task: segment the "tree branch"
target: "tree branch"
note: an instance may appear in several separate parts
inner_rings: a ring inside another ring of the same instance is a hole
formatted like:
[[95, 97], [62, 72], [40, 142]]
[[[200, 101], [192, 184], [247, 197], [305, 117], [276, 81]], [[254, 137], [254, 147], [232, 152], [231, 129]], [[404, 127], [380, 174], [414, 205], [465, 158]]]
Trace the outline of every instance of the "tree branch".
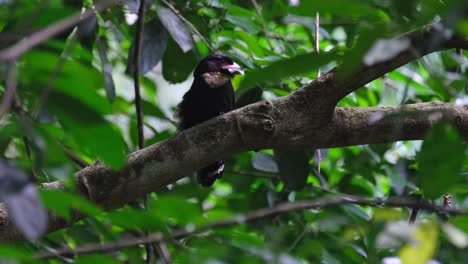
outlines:
[[277, 215], [284, 214], [293, 211], [309, 209], [314, 209], [352, 204], [356, 205], [376, 207], [402, 207], [415, 208], [439, 214], [456, 215], [468, 215], [468, 210], [459, 210], [449, 207], [439, 206], [426, 202], [420, 200], [396, 198], [380, 199], [368, 199], [356, 196], [346, 195], [341, 195], [335, 197], [312, 200], [307, 200], [284, 203], [272, 207], [264, 208], [245, 214], [238, 215], [231, 218], [211, 223], [192, 230], [184, 229], [175, 230], [170, 236], [166, 238], [160, 233], [155, 234], [144, 237], [125, 239], [121, 239], [117, 241], [105, 244], [92, 244], [79, 247], [74, 249], [68, 248], [59, 249], [53, 252], [41, 252], [36, 255], [37, 258], [51, 258], [59, 256], [64, 256], [79, 255], [100, 252], [110, 252], [125, 248], [143, 244], [158, 243], [162, 242], [168, 239], [178, 239], [210, 230], [254, 221], [266, 218], [271, 218]]
[[[213, 161], [221, 159], [243, 151], [266, 148], [287, 149], [314, 149], [389, 142], [404, 140], [422, 139], [425, 133], [437, 122], [444, 121], [455, 126], [464, 138], [468, 138], [468, 107], [438, 102], [389, 107], [371, 107], [367, 108], [335, 107], [337, 102], [348, 93], [416, 58], [425, 55], [435, 49], [425, 49], [423, 43], [428, 43], [435, 33], [432, 24], [407, 34], [412, 39], [413, 47], [420, 47], [417, 57], [413, 52], [405, 52], [383, 63], [359, 70], [347, 80], [337, 81], [336, 70], [331, 71], [291, 95], [271, 101], [265, 101], [247, 106], [203, 123], [180, 133], [173, 137], [130, 154], [125, 168], [119, 171], [114, 171], [101, 164], [92, 165], [78, 172], [77, 189], [87, 198], [106, 209], [119, 207], [126, 203], [151, 192], [157, 191]], [[22, 240], [15, 231], [6, 211], [0, 210], [0, 240]], [[468, 47], [468, 41], [453, 37], [441, 44], [440, 49], [462, 47]], [[56, 223], [51, 219], [51, 230], [71, 224], [63, 222]], [[58, 183], [50, 183], [58, 187], [62, 186]]]

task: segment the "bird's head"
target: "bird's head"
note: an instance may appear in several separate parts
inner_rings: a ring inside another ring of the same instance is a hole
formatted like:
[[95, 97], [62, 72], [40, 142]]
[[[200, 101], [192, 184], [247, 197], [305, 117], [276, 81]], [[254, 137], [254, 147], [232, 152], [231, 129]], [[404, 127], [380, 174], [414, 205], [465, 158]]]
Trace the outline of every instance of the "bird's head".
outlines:
[[195, 69], [194, 74], [194, 78], [203, 78], [208, 85], [213, 88], [219, 87], [223, 85], [227, 82], [235, 75], [239, 74], [243, 75], [244, 72], [241, 66], [236, 63], [229, 57], [225, 55], [221, 54], [213, 54], [206, 57], [198, 63]]

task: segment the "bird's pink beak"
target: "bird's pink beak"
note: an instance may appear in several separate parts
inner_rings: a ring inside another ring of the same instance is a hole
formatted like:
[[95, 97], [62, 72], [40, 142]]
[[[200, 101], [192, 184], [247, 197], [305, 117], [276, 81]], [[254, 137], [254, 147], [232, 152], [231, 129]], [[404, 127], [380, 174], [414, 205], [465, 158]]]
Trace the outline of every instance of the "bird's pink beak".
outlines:
[[224, 65], [222, 68], [228, 71], [229, 71], [229, 73], [234, 75], [238, 74], [240, 75], [244, 75], [244, 71], [241, 66], [234, 62], [233, 64], [228, 65]]

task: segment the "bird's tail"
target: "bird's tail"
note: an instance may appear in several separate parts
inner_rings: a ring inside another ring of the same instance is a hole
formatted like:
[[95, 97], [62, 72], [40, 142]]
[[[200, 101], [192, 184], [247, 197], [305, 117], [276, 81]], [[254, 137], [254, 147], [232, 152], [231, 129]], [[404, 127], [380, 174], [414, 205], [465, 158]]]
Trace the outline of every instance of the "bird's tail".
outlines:
[[197, 177], [197, 181], [204, 187], [208, 187], [212, 186], [216, 179], [220, 179], [223, 175], [224, 169], [224, 161], [220, 160], [222, 161], [217, 161], [205, 167], [198, 171]]

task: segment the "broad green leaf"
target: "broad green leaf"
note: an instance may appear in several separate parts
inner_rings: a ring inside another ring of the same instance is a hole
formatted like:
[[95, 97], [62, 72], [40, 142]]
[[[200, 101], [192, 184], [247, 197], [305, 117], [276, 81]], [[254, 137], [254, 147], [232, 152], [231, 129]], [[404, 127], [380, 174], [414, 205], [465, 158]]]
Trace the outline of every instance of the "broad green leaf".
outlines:
[[24, 247], [20, 245], [16, 245], [11, 243], [7, 245], [4, 241], [0, 246], [0, 259], [3, 260], [27, 260], [31, 258], [31, 252], [27, 252], [29, 251]]
[[69, 220], [71, 216], [71, 210], [74, 209], [91, 216], [94, 216], [100, 213], [100, 209], [90, 202], [82, 197], [72, 193], [56, 190], [49, 190], [42, 189], [40, 192], [40, 196], [42, 201], [46, 207], [52, 210], [61, 216]]
[[[93, 225], [83, 224], [76, 224], [69, 228], [67, 228], [66, 233], [67, 235], [73, 238], [73, 240], [76, 244], [80, 244], [95, 243], [100, 241], [100, 234], [103, 231], [99, 230], [101, 232], [97, 232], [96, 227], [95, 229]], [[90, 221], [87, 218], [86, 221]], [[94, 223], [96, 222], [95, 220]]]
[[169, 40], [167, 49], [162, 60], [162, 69], [164, 78], [169, 82], [174, 83], [179, 83], [185, 81], [189, 76], [195, 67], [197, 62], [194, 52], [188, 52], [184, 53], [176, 44], [173, 40]]
[[159, 230], [165, 226], [164, 222], [153, 215], [149, 212], [144, 210], [140, 210], [129, 208], [124, 208], [113, 212], [108, 215], [109, 220], [115, 225], [121, 226], [121, 227], [134, 230], [136, 229], [145, 230]]
[[[163, 57], [165, 51], [167, 46], [168, 39], [166, 31], [158, 19], [154, 19], [146, 23], [145, 22], [143, 33], [140, 54], [141, 54], [140, 61], [140, 74], [144, 74], [153, 69]], [[133, 41], [131, 47], [129, 51], [127, 63], [127, 73], [133, 73], [134, 69], [134, 48], [135, 44]]]
[[113, 68], [111, 62], [110, 62], [104, 45], [103, 40], [99, 35], [97, 35], [96, 40], [97, 48], [101, 63], [101, 70], [104, 77], [104, 82], [106, 90], [106, 93], [109, 100], [112, 101], [115, 99], [115, 87], [113, 78], [112, 74], [112, 70]]
[[67, 7], [54, 7], [52, 8], [48, 8], [41, 11], [43, 12], [38, 12], [37, 16], [36, 21], [34, 21], [36, 26], [40, 27], [44, 27], [50, 24], [68, 16], [72, 14], [77, 11], [77, 10]]
[[58, 93], [54, 93], [50, 95], [48, 109], [55, 114], [75, 143], [78, 146], [89, 152], [91, 156], [95, 156], [100, 159], [108, 165], [114, 168], [119, 168], [124, 164], [126, 147], [120, 133], [116, 127], [106, 120], [97, 112], [71, 97]]
[[284, 78], [291, 76], [300, 75], [307, 72], [316, 71], [319, 67], [328, 63], [337, 58], [337, 53], [331, 52], [329, 53], [323, 53], [319, 54], [315, 53], [309, 53], [286, 59], [276, 61], [265, 67], [265, 68], [253, 70], [246, 73], [245, 77], [242, 82], [240, 88], [237, 92], [238, 97], [242, 95], [256, 84], [266, 82], [278, 82]]
[[462, 180], [461, 170], [464, 158], [465, 148], [456, 129], [449, 125], [444, 123], [437, 123], [429, 132], [426, 136], [421, 149], [416, 158], [419, 164], [418, 177], [419, 185], [427, 197], [434, 199], [448, 192], [458, 181]]
[[161, 22], [170, 34], [175, 42], [177, 43], [181, 50], [185, 53], [192, 49], [194, 43], [191, 34], [182, 22], [170, 9], [160, 6], [158, 6], [156, 10]]
[[252, 34], [257, 34], [261, 29], [261, 28], [258, 16], [254, 11], [251, 11], [235, 5], [230, 5], [227, 11], [226, 20]]
[[148, 206], [152, 214], [160, 219], [167, 219], [172, 221], [178, 224], [195, 224], [201, 220], [201, 212], [199, 207], [195, 204], [188, 201], [181, 197], [175, 196], [162, 196], [157, 200], [151, 202]]
[[278, 166], [281, 180], [284, 182], [286, 189], [291, 190], [298, 190], [302, 189], [306, 185], [309, 172], [309, 155], [303, 150], [274, 150], [274, 156]]
[[[107, 114], [111, 112], [111, 107], [108, 101], [96, 91], [103, 86], [104, 81], [100, 73], [94, 68], [86, 66], [76, 61], [61, 58], [56, 54], [50, 52], [38, 51], [31, 51], [22, 56], [22, 73], [20, 76], [21, 80], [37, 91], [44, 92], [45, 89], [51, 88], [55, 91], [62, 93], [79, 101], [100, 114]], [[53, 76], [57, 66], [61, 60], [64, 60], [61, 69], [54, 78]]]

